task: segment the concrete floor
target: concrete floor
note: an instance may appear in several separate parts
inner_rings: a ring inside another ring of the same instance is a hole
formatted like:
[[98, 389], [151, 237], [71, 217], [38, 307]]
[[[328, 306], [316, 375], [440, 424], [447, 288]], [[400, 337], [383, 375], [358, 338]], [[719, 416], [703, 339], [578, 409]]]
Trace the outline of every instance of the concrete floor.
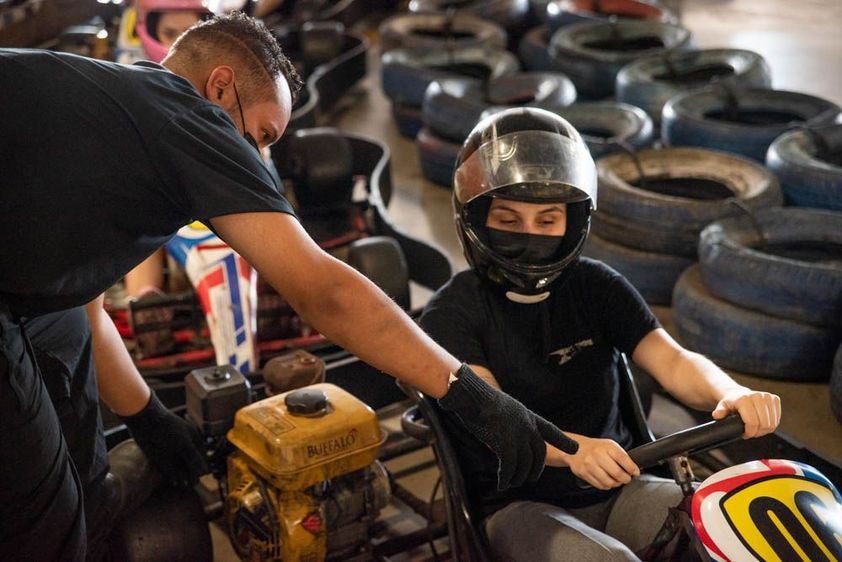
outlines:
[[[691, 30], [699, 47], [737, 47], [750, 49], [762, 53], [771, 67], [774, 87], [814, 94], [842, 104], [842, 2], [835, 0], [686, 0], [681, 7], [683, 24]], [[386, 142], [392, 150], [392, 167], [395, 190], [389, 211], [395, 223], [411, 234], [441, 247], [450, 257], [456, 270], [466, 267], [453, 228], [450, 191], [428, 183], [421, 174], [413, 142], [398, 135], [388, 102], [381, 92], [376, 35], [368, 31], [372, 46], [369, 76], [342, 101], [339, 110], [324, 124], [333, 124], [344, 130], [364, 134]], [[779, 382], [738, 374], [734, 375], [739, 381], [751, 387], [778, 393], [783, 399], [784, 416], [780, 430], [837, 463], [842, 464], [842, 426], [835, 421], [830, 411], [827, 385]], [[418, 476], [410, 485], [422, 497], [428, 497], [435, 480], [435, 471], [431, 469]], [[215, 533], [216, 561], [237, 560], [218, 529]], [[656, 312], [670, 330], [670, 310], [659, 307]], [[428, 295], [423, 292], [413, 292], [414, 306], [421, 306]], [[429, 557], [429, 552], [400, 558], [404, 560], [421, 560]], [[399, 511], [386, 514], [390, 521], [398, 521], [403, 517]]]

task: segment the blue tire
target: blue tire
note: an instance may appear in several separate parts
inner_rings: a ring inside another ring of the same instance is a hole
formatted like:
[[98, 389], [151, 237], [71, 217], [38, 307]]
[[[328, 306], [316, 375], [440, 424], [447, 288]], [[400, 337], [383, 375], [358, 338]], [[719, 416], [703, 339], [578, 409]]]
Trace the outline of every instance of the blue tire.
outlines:
[[423, 125], [421, 108], [399, 103], [392, 103], [392, 112], [399, 134], [404, 137], [414, 139], [417, 135]]
[[527, 105], [554, 111], [572, 104], [576, 98], [575, 86], [566, 76], [556, 73], [527, 72], [511, 74], [492, 79], [486, 84], [474, 79], [455, 79], [435, 81], [428, 87], [422, 108], [423, 123], [439, 136], [461, 143], [467, 138], [485, 110], [494, 105], [498, 109]]
[[416, 139], [416, 145], [422, 173], [427, 179], [443, 187], [452, 188], [452, 180], [457, 158], [461, 145], [441, 138], [425, 127], [420, 130]]
[[582, 136], [590, 150], [592, 157], [596, 159], [604, 155], [621, 150], [623, 145], [637, 151], [651, 146], [655, 136], [655, 131], [651, 118], [640, 108], [616, 102], [582, 102], [554, 111], [559, 115], [571, 123]]
[[691, 33], [685, 28], [667, 23], [627, 20], [613, 22], [583, 22], [564, 27], [553, 34], [550, 41], [550, 52], [554, 59], [557, 70], [569, 76], [573, 81], [581, 96], [591, 99], [601, 99], [614, 94], [617, 74], [623, 66], [641, 57], [689, 47]]
[[707, 224], [724, 217], [738, 215], [744, 212], [731, 201], [735, 199], [742, 205], [752, 209], [780, 206], [783, 199], [779, 185], [775, 177], [761, 165], [747, 159], [725, 153], [695, 148], [676, 148], [659, 150], [644, 150], [636, 154], [648, 179], [645, 186], [640, 183], [640, 175], [633, 158], [626, 154], [617, 153], [602, 157], [597, 162], [599, 185], [599, 210], [656, 233], [686, 232], [698, 234]]
[[693, 51], [672, 52], [641, 58], [627, 65], [617, 74], [616, 91], [618, 101], [641, 107], [648, 112], [656, 123], [660, 123], [662, 110], [669, 99], [682, 92], [707, 85], [715, 80], [739, 87], [769, 88], [771, 84], [771, 73], [768, 65], [761, 55], [748, 50], [732, 49], [705, 49]]
[[678, 280], [673, 295], [673, 319], [678, 336], [688, 349], [702, 353], [722, 367], [774, 379], [809, 381], [827, 381], [830, 375], [834, 356], [841, 336], [838, 330], [829, 330], [793, 321], [773, 317], [738, 307], [715, 297], [704, 285], [700, 266], [693, 266], [684, 272]]
[[831, 408], [837, 420], [842, 424], [842, 345], [839, 346], [834, 360], [829, 387], [830, 393]]
[[832, 124], [839, 115], [841, 109], [835, 103], [814, 96], [793, 92], [768, 89], [741, 89], [729, 90], [722, 87], [712, 86], [707, 88], [685, 92], [674, 97], [664, 106], [662, 121], [662, 140], [666, 146], [694, 146], [719, 150], [741, 155], [764, 163], [769, 146], [780, 135], [795, 126], [811, 127]]
[[541, 25], [530, 30], [524, 35], [519, 44], [518, 51], [518, 56], [524, 69], [531, 71], [556, 71], [556, 66], [554, 60], [549, 51], [549, 29], [547, 25]]
[[797, 206], [819, 208], [838, 211], [842, 211], [842, 124], [815, 129], [814, 132], [794, 131], [783, 134], [772, 143], [767, 154], [766, 165], [780, 180], [788, 204]]
[[395, 49], [382, 55], [382, 87], [385, 94], [393, 101], [419, 107], [422, 105], [426, 89], [432, 81], [449, 77], [470, 76], [486, 80], [519, 71], [519, 62], [511, 53], [502, 50], [477, 47], [452, 51], [413, 51], [405, 49]]
[[605, 262], [627, 278], [650, 305], [670, 305], [674, 285], [683, 271], [694, 263], [693, 259], [669, 254], [646, 252], [622, 245], [610, 242], [592, 233], [588, 238], [582, 255]]
[[842, 213], [806, 209], [783, 208], [759, 210], [753, 217], [745, 216], [733, 217], [712, 223], [701, 232], [699, 246], [699, 256], [705, 283], [716, 296], [746, 308], [774, 316], [816, 325], [842, 327]]

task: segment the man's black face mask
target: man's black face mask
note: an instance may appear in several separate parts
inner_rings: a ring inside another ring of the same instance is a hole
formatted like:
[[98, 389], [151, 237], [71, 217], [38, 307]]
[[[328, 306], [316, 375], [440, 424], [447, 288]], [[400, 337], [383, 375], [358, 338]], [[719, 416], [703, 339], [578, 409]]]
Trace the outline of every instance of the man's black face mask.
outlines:
[[535, 265], [545, 264], [551, 262], [557, 258], [564, 236], [552, 236], [506, 231], [487, 227], [490, 248], [502, 256], [522, 264]]
[[238, 93], [236, 83], [233, 84], [236, 98], [241, 119], [241, 122], [244, 133], [244, 137], [247, 142], [260, 154], [260, 150], [258, 145], [256, 141], [250, 133], [246, 129], [242, 107]]

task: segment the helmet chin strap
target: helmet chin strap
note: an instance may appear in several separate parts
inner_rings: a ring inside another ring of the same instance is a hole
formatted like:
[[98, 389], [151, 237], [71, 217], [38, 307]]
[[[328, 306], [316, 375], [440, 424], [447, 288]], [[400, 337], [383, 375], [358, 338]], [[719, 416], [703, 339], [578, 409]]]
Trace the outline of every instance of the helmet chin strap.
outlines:
[[550, 295], [550, 291], [534, 295], [526, 295], [512, 291], [506, 291], [505, 295], [510, 300], [516, 303], [523, 304], [535, 304], [546, 300]]

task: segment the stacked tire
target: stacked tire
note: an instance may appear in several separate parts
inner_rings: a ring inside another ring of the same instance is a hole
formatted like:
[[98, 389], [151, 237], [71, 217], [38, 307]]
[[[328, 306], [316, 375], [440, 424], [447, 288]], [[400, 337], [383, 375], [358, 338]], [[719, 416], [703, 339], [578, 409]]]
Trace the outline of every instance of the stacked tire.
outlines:
[[418, 132], [416, 143], [422, 171], [425, 177], [439, 185], [450, 187], [456, 158], [462, 143], [487, 111], [526, 105], [558, 112], [576, 100], [576, 88], [566, 76], [556, 73], [538, 73], [528, 72], [505, 75], [488, 81], [466, 78], [440, 80], [432, 82], [425, 93], [422, 109], [422, 120], [425, 126]]
[[766, 157], [766, 164], [780, 180], [788, 205], [826, 209], [842, 212], [842, 124], [788, 132], [777, 138], [770, 147]]
[[615, 0], [608, 2], [597, 0], [554, 0], [546, 6], [547, 20], [553, 32], [565, 26], [586, 21], [600, 21], [615, 18], [652, 21], [658, 21], [671, 23], [678, 20], [673, 12], [665, 8], [657, 6], [652, 3], [639, 0]]
[[769, 89], [735, 89], [719, 86], [713, 86], [680, 94], [670, 99], [663, 109], [662, 128], [662, 140], [666, 146], [694, 146], [726, 151], [764, 162], [770, 145], [776, 138], [793, 127], [818, 127], [834, 123], [840, 113], [840, 107], [832, 102], [813, 96], [795, 92]]
[[715, 82], [732, 88], [769, 88], [771, 84], [771, 73], [768, 65], [761, 55], [751, 51], [738, 49], [704, 49], [688, 51], [674, 50], [639, 58], [620, 69], [616, 79], [616, 93], [618, 101], [638, 106], [647, 111], [658, 124], [661, 119], [662, 108], [671, 98], [683, 92], [707, 86]]
[[825, 382], [840, 365], [834, 358], [842, 341], [842, 213], [810, 209], [779, 208], [768, 209], [716, 221], [704, 229], [699, 240], [699, 264], [687, 270], [676, 283], [673, 298], [673, 318], [678, 335], [687, 346], [706, 355], [723, 367], [769, 378]]
[[744, 213], [743, 209], [757, 209], [780, 206], [783, 198], [776, 178], [763, 167], [751, 161], [728, 154], [702, 149], [682, 148], [611, 154], [597, 160], [599, 187], [599, 206], [592, 219], [592, 230], [585, 253], [614, 267], [628, 278], [650, 304], [666, 305], [671, 302], [675, 283], [681, 272], [697, 260], [698, 235], [706, 225], [719, 219]]
[[477, 78], [484, 81], [517, 72], [520, 67], [518, 60], [510, 53], [504, 50], [483, 46], [454, 49], [447, 48], [437, 49], [408, 49], [400, 48], [385, 52], [382, 56], [382, 85], [384, 93], [389, 97], [393, 105], [393, 114], [400, 133], [408, 138], [415, 138], [422, 125], [421, 116], [421, 108], [427, 87], [435, 80], [464, 76]]

